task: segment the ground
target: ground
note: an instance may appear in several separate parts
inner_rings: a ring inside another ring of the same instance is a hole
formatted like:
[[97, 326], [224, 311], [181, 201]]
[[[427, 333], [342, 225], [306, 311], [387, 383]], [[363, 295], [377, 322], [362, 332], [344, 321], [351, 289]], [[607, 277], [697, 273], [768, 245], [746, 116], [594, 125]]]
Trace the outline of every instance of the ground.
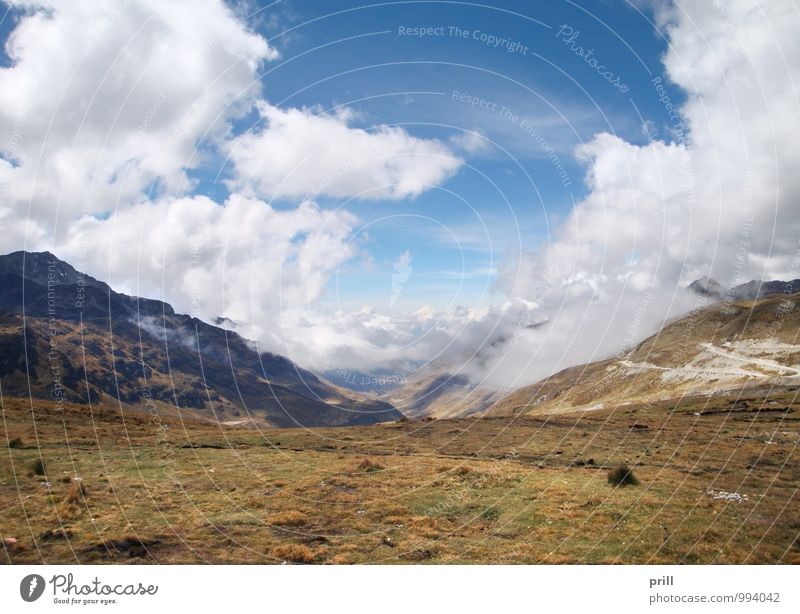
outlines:
[[[0, 538], [3, 542], [2, 561], [14, 563], [612, 563], [800, 563], [800, 453], [800, 409], [795, 388], [743, 399], [733, 396], [599, 410], [554, 416], [402, 422], [374, 426], [263, 431], [77, 406], [3, 398], [0, 437]], [[607, 480], [609, 471], [623, 462], [631, 467], [640, 484], [614, 488]], [[46, 477], [34, 473], [41, 458]]]

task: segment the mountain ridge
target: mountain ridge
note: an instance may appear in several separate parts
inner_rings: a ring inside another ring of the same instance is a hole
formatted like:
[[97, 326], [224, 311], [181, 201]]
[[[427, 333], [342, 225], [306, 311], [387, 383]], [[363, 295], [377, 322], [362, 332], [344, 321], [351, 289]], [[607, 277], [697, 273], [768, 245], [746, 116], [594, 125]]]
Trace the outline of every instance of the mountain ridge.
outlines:
[[48, 399], [58, 398], [75, 403], [119, 405], [121, 409], [146, 410], [154, 405], [161, 411], [212, 420], [281, 426], [321, 426], [363, 424], [400, 419], [403, 415], [387, 402], [370, 399], [334, 386], [281, 355], [258, 352], [240, 335], [177, 312], [166, 302], [121, 294], [48, 252], [16, 252], [0, 257], [0, 368], [3, 395]]

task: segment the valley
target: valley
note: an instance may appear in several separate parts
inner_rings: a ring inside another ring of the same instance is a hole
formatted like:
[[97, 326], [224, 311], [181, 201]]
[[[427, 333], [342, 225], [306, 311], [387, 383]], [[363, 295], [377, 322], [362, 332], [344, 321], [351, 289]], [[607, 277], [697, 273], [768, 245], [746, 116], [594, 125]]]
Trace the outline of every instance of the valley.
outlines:
[[[561, 371], [533, 385], [509, 392], [485, 388], [445, 365], [431, 365], [380, 390], [352, 389], [306, 370], [283, 356], [262, 352], [234, 332], [176, 313], [166, 302], [122, 295], [50, 255], [16, 253], [0, 258], [0, 281], [6, 285], [0, 305], [0, 495], [3, 560], [9, 563], [294, 563], [311, 564], [412, 563], [799, 563], [800, 407], [800, 313], [795, 286], [773, 282], [765, 296], [761, 285], [746, 284], [743, 298], [700, 305], [625, 353]], [[720, 288], [707, 281], [701, 289], [705, 295]]]

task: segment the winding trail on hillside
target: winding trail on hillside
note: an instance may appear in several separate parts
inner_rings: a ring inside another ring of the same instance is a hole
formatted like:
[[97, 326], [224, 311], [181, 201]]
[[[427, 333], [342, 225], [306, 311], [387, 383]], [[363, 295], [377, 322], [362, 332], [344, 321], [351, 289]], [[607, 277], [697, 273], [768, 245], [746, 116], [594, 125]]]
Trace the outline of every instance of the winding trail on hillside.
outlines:
[[617, 364], [630, 369], [636, 369], [657, 370], [674, 374], [682, 373], [691, 376], [700, 375], [724, 377], [745, 377], [762, 378], [780, 376], [800, 377], [800, 368], [782, 364], [773, 360], [746, 356], [727, 351], [710, 343], [702, 343], [698, 345], [711, 354], [720, 356], [733, 362], [758, 366], [775, 373], [767, 373], [738, 368], [686, 366], [676, 367], [665, 367], [643, 362], [638, 363], [627, 360], [622, 360]]
[[754, 358], [740, 355], [725, 351], [717, 347], [710, 343], [700, 343], [702, 347], [710, 352], [732, 360], [750, 364], [762, 366], [768, 369], [776, 370], [785, 373], [789, 373], [796, 376], [800, 376], [800, 368], [784, 365], [773, 360]]

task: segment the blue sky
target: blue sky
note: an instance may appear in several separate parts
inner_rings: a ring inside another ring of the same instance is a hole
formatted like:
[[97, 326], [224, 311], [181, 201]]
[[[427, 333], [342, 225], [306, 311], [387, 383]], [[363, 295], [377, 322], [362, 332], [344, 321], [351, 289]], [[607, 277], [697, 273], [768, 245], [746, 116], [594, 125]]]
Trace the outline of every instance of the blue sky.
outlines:
[[[652, 138], [668, 138], [668, 120], [649, 80], [664, 73], [661, 59], [667, 44], [644, 14], [622, 2], [584, 2], [591, 12], [565, 2], [493, 2], [494, 9], [461, 3], [406, 2], [364, 6], [356, 1], [335, 3], [308, 1], [269, 4], [265, 12], [250, 7], [248, 23], [281, 52], [282, 59], [263, 68], [262, 81], [266, 100], [280, 107], [313, 107], [326, 112], [345, 106], [359, 113], [354, 125], [368, 128], [380, 124], [399, 125], [415, 136], [446, 140], [465, 131], [478, 131], [494, 143], [479, 151], [462, 153], [467, 164], [449, 181], [413, 199], [382, 202], [319, 198], [323, 207], [346, 207], [365, 224], [357, 239], [370, 258], [352, 261], [332, 280], [324, 301], [351, 309], [367, 303], [388, 310], [392, 265], [405, 250], [411, 251], [413, 271], [395, 308], [408, 310], [422, 305], [479, 304], [495, 299], [493, 269], [520, 248], [531, 250], [546, 240], [584, 193], [584, 166], [575, 161], [574, 147], [605, 130], [634, 143], [646, 143], [642, 120], [647, 120]], [[573, 51], [577, 45], [589, 50], [629, 88], [625, 93], [612, 86]], [[257, 117], [250, 116], [238, 126], [243, 130], [257, 126]], [[413, 28], [434, 28], [422, 36], [408, 35]], [[550, 146], [562, 167], [544, 149]], [[670, 89], [673, 99], [680, 100], [680, 93]], [[493, 47], [496, 38], [510, 41]]]
[[[669, 120], [649, 80], [663, 74], [662, 58], [667, 42], [649, 21], [650, 16], [623, 2], [490, 2], [479, 6], [458, 2], [424, 2], [364, 3], [284, 0], [280, 2], [234, 4], [237, 16], [281, 53], [281, 59], [264, 63], [259, 72], [264, 99], [279, 108], [311, 108], [316, 113], [330, 113], [346, 107], [354, 114], [351, 127], [399, 126], [415, 137], [440, 140], [466, 162], [454, 176], [414, 198], [383, 201], [316, 197], [317, 204], [328, 209], [346, 209], [358, 218], [353, 239], [361, 254], [343, 265], [329, 281], [321, 303], [329, 308], [357, 309], [368, 304], [379, 310], [412, 310], [424, 305], [484, 305], [502, 298], [495, 285], [497, 264], [513, 261], [520, 250], [531, 250], [550, 240], [573, 206], [585, 196], [584, 165], [575, 160], [575, 147], [603, 131], [619, 135], [630, 143], [647, 143], [642, 123], [647, 122], [652, 138], [668, 138]], [[195, 191], [221, 202], [229, 192], [223, 182], [231, 177], [231, 166], [221, 153], [200, 143], [207, 162], [188, 172], [198, 183]], [[393, 304], [389, 290], [394, 264], [405, 251], [411, 254], [411, 273]], [[591, 54], [626, 87], [613, 87], [575, 51], [579, 47]], [[259, 129], [265, 121], [254, 111], [234, 122], [234, 134]], [[457, 141], [476, 131], [485, 147], [461, 149]], [[0, 36], [6, 38], [20, 16], [12, 11], [1, 21]], [[297, 207], [297, 198], [272, 199], [273, 206], [288, 210]], [[667, 85], [671, 98], [680, 102], [681, 93]]]

